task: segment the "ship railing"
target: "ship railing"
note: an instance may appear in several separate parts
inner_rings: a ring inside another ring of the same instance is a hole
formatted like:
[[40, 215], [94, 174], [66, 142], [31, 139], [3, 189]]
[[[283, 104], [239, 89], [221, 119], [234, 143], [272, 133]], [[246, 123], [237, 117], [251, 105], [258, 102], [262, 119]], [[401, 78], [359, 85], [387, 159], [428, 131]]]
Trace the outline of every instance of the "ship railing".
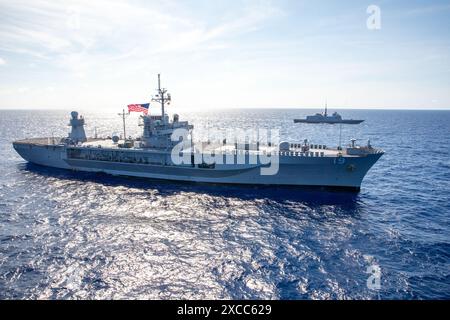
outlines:
[[290, 149], [301, 149], [305, 147], [312, 149], [326, 150], [327, 148], [327, 146], [326, 145], [318, 144], [313, 144], [309, 143], [305, 145], [304, 143], [291, 143], [290, 145]]
[[[101, 161], [110, 161], [126, 163], [147, 164], [153, 164], [166, 165], [166, 162], [156, 162], [144, 156], [138, 155], [134, 155], [124, 156], [122, 153], [102, 151], [96, 152], [95, 149], [90, 149], [90, 151], [83, 153], [76, 149], [68, 149], [68, 158]], [[324, 157], [324, 152], [305, 152], [307, 153], [290, 151], [273, 151], [267, 152], [263, 151], [253, 152], [249, 152], [249, 150], [234, 150], [234, 152], [219, 152], [213, 155], [219, 156], [234, 155], [251, 155], [262, 154], [274, 156], [301, 157]], [[190, 155], [194, 154], [189, 151], [188, 154]], [[184, 155], [182, 150], [180, 156]], [[197, 156], [200, 153], [196, 152]]]
[[322, 150], [321, 152], [317, 151], [302, 152], [292, 151], [279, 151], [278, 154], [280, 156], [302, 157], [324, 157], [325, 155], [325, 154]]
[[[211, 156], [231, 156], [229, 155], [238, 156], [261, 156], [259, 155], [268, 156], [272, 156], [295, 157], [325, 157], [325, 151], [293, 151], [291, 150], [287, 151], [283, 151], [275, 150], [277, 151], [255, 150], [235, 150], [230, 150], [222, 151], [224, 150], [210, 152]], [[96, 146], [88, 145], [84, 147], [89, 150], [99, 150], [103, 149], [100, 145]], [[184, 152], [188, 154], [194, 154], [190, 151], [181, 151], [178, 155], [183, 156]], [[122, 159], [127, 162], [128, 162], [128, 159]], [[376, 150], [379, 152], [384, 152], [381, 150]], [[199, 151], [194, 153], [199, 154]]]
[[16, 141], [14, 142], [17, 144], [29, 144], [47, 146], [54, 146], [62, 144], [61, 142], [61, 138], [57, 137], [52, 137], [48, 138], [28, 138]]
[[[256, 156], [260, 155], [269, 156], [279, 156], [302, 157], [325, 157], [325, 151], [311, 151], [307, 152], [291, 151], [266, 151], [264, 150], [260, 151], [238, 150], [229, 151], [209, 152], [213, 156], [224, 156], [231, 155], [236, 156], [240, 155], [249, 156]], [[198, 155], [201, 154], [199, 151], [193, 153], [190, 151], [186, 151], [187, 155], [196, 154]], [[182, 150], [179, 154], [181, 156], [185, 155]]]

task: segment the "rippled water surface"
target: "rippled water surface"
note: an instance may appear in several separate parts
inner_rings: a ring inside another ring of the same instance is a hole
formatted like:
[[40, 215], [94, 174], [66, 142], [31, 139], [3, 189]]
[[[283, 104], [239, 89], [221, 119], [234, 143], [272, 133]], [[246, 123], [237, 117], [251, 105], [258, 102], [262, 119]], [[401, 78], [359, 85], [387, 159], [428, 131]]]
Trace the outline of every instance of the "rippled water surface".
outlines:
[[[343, 127], [343, 142], [357, 136], [387, 151], [366, 177], [360, 193], [333, 192], [308, 189], [230, 186], [164, 182], [58, 170], [28, 164], [14, 152], [11, 143], [15, 139], [37, 136], [61, 136], [67, 133], [68, 111], [0, 111], [0, 298], [65, 299], [87, 298], [111, 299], [251, 298], [288, 299], [343, 299], [450, 298], [450, 147], [450, 111], [379, 111], [347, 110], [341, 112], [344, 117], [367, 119], [362, 125]], [[311, 114], [312, 110], [245, 110], [187, 113], [180, 110], [181, 117], [194, 122], [197, 137], [207, 134], [208, 128], [251, 127], [279, 128], [284, 139], [297, 140], [307, 138], [314, 142], [338, 145], [339, 127], [326, 125], [313, 126], [294, 124], [291, 119]], [[87, 132], [92, 135], [96, 125], [98, 133], [107, 135], [121, 130], [121, 120], [117, 115], [86, 112]], [[367, 268], [378, 264], [381, 269], [380, 291], [369, 290]], [[137, 117], [129, 117], [128, 132], [138, 134]]]

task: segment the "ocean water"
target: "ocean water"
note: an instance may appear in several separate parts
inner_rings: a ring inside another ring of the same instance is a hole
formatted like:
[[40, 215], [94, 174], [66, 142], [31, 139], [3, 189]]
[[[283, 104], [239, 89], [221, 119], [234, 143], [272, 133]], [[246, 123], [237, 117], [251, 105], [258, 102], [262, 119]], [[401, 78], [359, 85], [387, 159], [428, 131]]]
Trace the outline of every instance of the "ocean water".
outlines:
[[[155, 181], [58, 170], [28, 164], [14, 152], [11, 142], [16, 139], [37, 136], [62, 136], [68, 132], [68, 111], [0, 111], [0, 299], [286, 299], [449, 299], [450, 292], [450, 111], [389, 111], [341, 110], [343, 117], [367, 119], [361, 126], [343, 126], [342, 140], [345, 144], [353, 137], [371, 141], [374, 146], [383, 148], [386, 153], [367, 174], [360, 193], [324, 191], [318, 189], [211, 185]], [[310, 114], [316, 110], [241, 110], [206, 112], [185, 112], [179, 110], [181, 118], [189, 120], [197, 127], [196, 136], [201, 137], [211, 128], [279, 128], [285, 140], [309, 140], [335, 147], [339, 142], [339, 126], [294, 124], [292, 119]], [[85, 112], [88, 133], [93, 136], [94, 126], [101, 136], [121, 131], [121, 120], [116, 113], [95, 113]], [[369, 272], [379, 266], [379, 288], [368, 286]], [[128, 133], [139, 133], [137, 116], [127, 119]]]

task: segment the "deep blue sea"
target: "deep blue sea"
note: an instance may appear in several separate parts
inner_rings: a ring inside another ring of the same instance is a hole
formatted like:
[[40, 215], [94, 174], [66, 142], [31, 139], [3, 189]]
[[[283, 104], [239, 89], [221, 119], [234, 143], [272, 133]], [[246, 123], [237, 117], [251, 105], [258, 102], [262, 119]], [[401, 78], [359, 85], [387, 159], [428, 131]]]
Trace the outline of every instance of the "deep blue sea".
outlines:
[[[0, 111], [0, 299], [317, 299], [450, 299], [450, 111], [395, 111], [339, 110], [343, 117], [367, 119], [362, 125], [342, 127], [342, 139], [346, 144], [350, 138], [360, 138], [363, 145], [369, 138], [373, 146], [383, 148], [386, 153], [367, 174], [360, 193], [354, 193], [295, 188], [209, 185], [155, 181], [58, 170], [28, 164], [13, 151], [11, 141], [27, 137], [64, 136], [68, 131], [69, 111]], [[339, 126], [294, 124], [292, 119], [310, 114], [317, 110], [252, 109], [208, 112], [179, 112], [181, 118], [191, 121], [196, 127], [196, 137], [204, 135], [208, 128], [280, 128], [283, 139], [300, 141], [307, 138], [313, 142], [336, 146], [339, 142]], [[88, 134], [92, 136], [96, 126], [99, 136], [121, 131], [121, 120], [117, 113], [96, 113], [91, 110], [85, 113]], [[367, 285], [370, 266], [380, 266], [379, 289]], [[127, 119], [127, 129], [132, 135], [139, 132], [137, 115]]]

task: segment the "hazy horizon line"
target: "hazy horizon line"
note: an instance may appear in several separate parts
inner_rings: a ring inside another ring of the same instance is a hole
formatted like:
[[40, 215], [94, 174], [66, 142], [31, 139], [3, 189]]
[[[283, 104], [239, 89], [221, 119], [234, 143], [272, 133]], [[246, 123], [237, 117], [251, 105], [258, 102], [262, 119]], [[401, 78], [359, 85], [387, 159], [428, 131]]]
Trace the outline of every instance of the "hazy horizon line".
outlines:
[[[324, 109], [324, 107], [219, 107], [212, 110], [207, 108], [181, 107], [173, 107], [174, 110], [178, 112], [181, 110], [196, 111], [200, 111], [211, 112], [215, 110], [219, 111], [234, 110], [255, 110], [259, 109], [268, 110], [320, 110]], [[370, 110], [377, 111], [375, 110], [386, 111], [390, 110], [397, 111], [450, 111], [450, 107], [444, 108], [437, 108], [433, 107], [429, 108], [425, 107], [416, 108], [404, 107], [334, 107], [328, 107], [328, 110], [332, 109], [343, 110]], [[75, 110], [90, 111], [89, 108], [75, 108], [68, 108], [64, 107], [60, 108], [55, 108], [51, 107], [45, 108], [4, 108], [0, 107], [0, 111], [25, 111], [23, 110], [32, 111], [71, 111]], [[123, 108], [100, 108], [95, 111], [97, 112], [103, 112], [108, 111], [112, 112], [121, 111]], [[157, 109], [159, 110], [159, 106]]]

